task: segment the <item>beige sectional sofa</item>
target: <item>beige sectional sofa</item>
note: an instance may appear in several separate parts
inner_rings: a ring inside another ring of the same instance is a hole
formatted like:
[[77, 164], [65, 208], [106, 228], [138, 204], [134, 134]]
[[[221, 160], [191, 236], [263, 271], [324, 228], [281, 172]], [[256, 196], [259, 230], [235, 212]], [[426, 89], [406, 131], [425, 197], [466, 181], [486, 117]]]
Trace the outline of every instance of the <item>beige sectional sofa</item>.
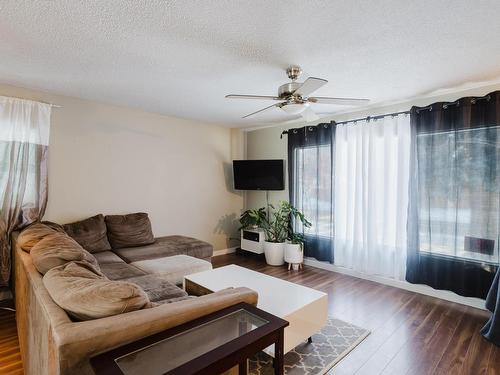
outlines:
[[[211, 267], [208, 261], [213, 253], [206, 251], [208, 244], [186, 237], [175, 236], [174, 240], [157, 239], [150, 245], [93, 252], [92, 256], [96, 259], [102, 273], [101, 278], [124, 281], [140, 286], [151, 302], [146, 308], [96, 319], [78, 321], [72, 311], [67, 312], [57, 304], [51, 296], [55, 292], [47, 290], [42, 274], [36, 268], [31, 255], [22, 249], [18, 239], [18, 233], [14, 233], [13, 237], [15, 298], [16, 304], [16, 315], [21, 351], [26, 374], [93, 374], [88, 358], [95, 355], [135, 340], [181, 324], [234, 304], [242, 302], [257, 304], [257, 293], [247, 288], [229, 289], [201, 297], [188, 296], [182, 289], [176, 286], [185, 274], [194, 273], [198, 268]], [[179, 247], [175, 248], [173, 243], [177, 243]]]

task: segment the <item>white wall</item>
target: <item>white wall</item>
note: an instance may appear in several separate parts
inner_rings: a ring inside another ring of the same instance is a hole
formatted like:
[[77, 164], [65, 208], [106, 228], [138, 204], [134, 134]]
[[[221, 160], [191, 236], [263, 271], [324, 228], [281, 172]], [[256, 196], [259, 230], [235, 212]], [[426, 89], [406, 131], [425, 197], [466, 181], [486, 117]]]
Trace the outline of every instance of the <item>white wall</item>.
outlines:
[[155, 235], [182, 234], [196, 237], [212, 243], [217, 250], [237, 245], [229, 239], [237, 227], [236, 220], [243, 206], [243, 195], [232, 190], [231, 163], [233, 155], [241, 155], [243, 144], [241, 132], [220, 126], [153, 114], [141, 111], [9, 86], [0, 85], [0, 95], [19, 97], [59, 104], [63, 108], [53, 108], [51, 126], [49, 157], [49, 201], [44, 219], [63, 223], [81, 219], [97, 213], [114, 214], [142, 211], [149, 212]]
[[[500, 90], [500, 83], [494, 83], [472, 88], [464, 88], [450, 89], [444, 92], [399, 102], [394, 104], [375, 106], [367, 108], [362, 110], [347, 112], [322, 119], [317, 122], [344, 121], [369, 116], [374, 116], [382, 114], [408, 110], [413, 106], [426, 106], [432, 103], [442, 101], [453, 101], [461, 97], [468, 96], [481, 96], [496, 90]], [[246, 153], [247, 159], [282, 159], [287, 160], [287, 137], [285, 134], [281, 140], [280, 135], [282, 131], [287, 129], [301, 127], [305, 125], [304, 123], [291, 124], [275, 126], [248, 131], [246, 135]], [[246, 193], [245, 208], [255, 208], [265, 206], [265, 193], [258, 191], [252, 191]], [[280, 200], [288, 200], [288, 177], [286, 176], [286, 185], [284, 191], [270, 192], [270, 201], [275, 204]]]

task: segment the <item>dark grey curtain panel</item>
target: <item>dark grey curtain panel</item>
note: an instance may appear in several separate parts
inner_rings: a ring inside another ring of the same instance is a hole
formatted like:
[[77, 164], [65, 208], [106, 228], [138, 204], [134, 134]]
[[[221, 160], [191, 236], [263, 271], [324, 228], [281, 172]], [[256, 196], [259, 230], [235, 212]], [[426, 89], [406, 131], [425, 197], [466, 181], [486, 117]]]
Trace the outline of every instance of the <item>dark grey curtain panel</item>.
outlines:
[[288, 167], [290, 202], [305, 214], [312, 224], [312, 228], [302, 228], [299, 223], [295, 223], [296, 230], [305, 234], [305, 255], [321, 261], [327, 261], [333, 263], [334, 258], [333, 245], [334, 223], [334, 166], [335, 130], [336, 126], [334, 122], [288, 130]]
[[484, 337], [498, 346], [500, 346], [500, 268], [497, 272], [489, 292], [486, 299], [486, 307], [492, 314], [490, 318], [482, 329], [481, 332]]
[[446, 289], [464, 296], [485, 298], [492, 283], [499, 261], [500, 189], [500, 92], [496, 91], [482, 97], [465, 97], [453, 102], [439, 102], [426, 107], [412, 107], [411, 114], [412, 148], [411, 153], [410, 190], [408, 218], [408, 251], [406, 280], [413, 283], [426, 284], [437, 289]]

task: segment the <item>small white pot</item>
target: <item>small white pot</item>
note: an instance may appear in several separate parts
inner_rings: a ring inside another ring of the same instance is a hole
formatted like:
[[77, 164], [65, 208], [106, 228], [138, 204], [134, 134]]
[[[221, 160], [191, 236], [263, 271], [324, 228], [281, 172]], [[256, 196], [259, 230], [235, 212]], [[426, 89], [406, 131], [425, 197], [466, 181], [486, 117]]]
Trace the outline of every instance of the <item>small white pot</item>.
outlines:
[[303, 261], [303, 252], [301, 244], [295, 244], [287, 243], [285, 245], [284, 258], [285, 262], [286, 262], [293, 265], [297, 264], [297, 265], [302, 263]]
[[284, 264], [284, 249], [285, 243], [277, 243], [265, 241], [264, 244], [264, 248], [265, 256], [267, 264], [274, 266], [279, 266]]

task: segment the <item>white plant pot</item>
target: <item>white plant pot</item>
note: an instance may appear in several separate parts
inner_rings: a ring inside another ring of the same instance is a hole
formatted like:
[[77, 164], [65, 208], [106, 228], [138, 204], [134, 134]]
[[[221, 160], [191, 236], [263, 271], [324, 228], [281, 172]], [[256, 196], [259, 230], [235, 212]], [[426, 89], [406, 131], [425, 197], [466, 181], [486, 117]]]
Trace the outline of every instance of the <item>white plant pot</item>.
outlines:
[[266, 261], [268, 265], [279, 266], [284, 264], [284, 249], [285, 243], [277, 243], [265, 241], [264, 244], [264, 249]]
[[303, 262], [303, 255], [302, 246], [299, 244], [293, 244], [287, 243], [285, 245], [284, 258], [285, 262], [286, 262], [293, 265], [297, 264], [297, 265]]

